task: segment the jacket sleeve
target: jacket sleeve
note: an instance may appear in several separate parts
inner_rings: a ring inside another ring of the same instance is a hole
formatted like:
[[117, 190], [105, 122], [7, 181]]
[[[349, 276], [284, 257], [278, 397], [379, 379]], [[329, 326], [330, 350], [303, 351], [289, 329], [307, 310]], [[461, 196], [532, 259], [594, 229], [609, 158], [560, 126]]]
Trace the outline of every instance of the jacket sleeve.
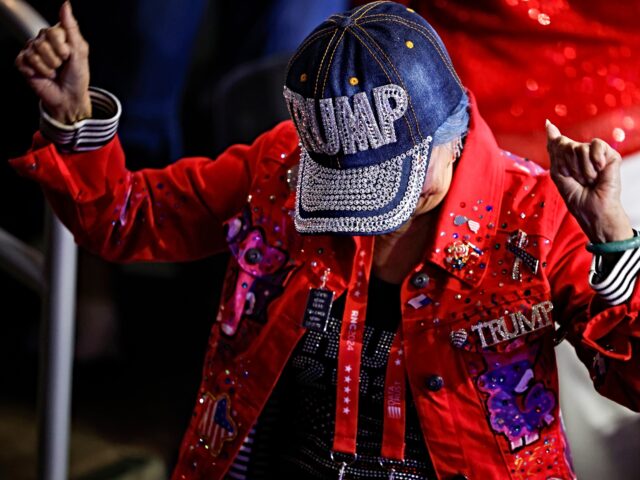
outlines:
[[587, 239], [575, 220], [568, 212], [560, 199], [559, 217], [560, 221], [556, 234], [553, 247], [547, 259], [554, 307], [561, 330], [566, 332], [567, 338], [575, 348], [579, 357], [588, 369], [597, 390], [603, 395], [635, 411], [640, 411], [640, 324], [638, 317], [640, 306], [640, 290], [636, 278], [640, 262], [640, 250], [629, 251], [622, 256], [600, 284], [609, 284], [624, 296], [607, 294], [606, 290], [598, 293], [593, 282], [595, 262], [585, 248]]
[[123, 151], [117, 135], [97, 150], [69, 153], [49, 142], [39, 132], [35, 135], [33, 149], [24, 156], [9, 161], [20, 174], [39, 182], [54, 211], [74, 235], [77, 243], [108, 260], [122, 262], [150, 260], [157, 261], [177, 261], [195, 259], [220, 251], [226, 245], [222, 222], [238, 211], [246, 200], [255, 167], [268, 145], [279, 134], [277, 127], [258, 138], [251, 146], [239, 145], [231, 147], [214, 160], [206, 158], [185, 158], [163, 169], [146, 169], [134, 172], [127, 170]]

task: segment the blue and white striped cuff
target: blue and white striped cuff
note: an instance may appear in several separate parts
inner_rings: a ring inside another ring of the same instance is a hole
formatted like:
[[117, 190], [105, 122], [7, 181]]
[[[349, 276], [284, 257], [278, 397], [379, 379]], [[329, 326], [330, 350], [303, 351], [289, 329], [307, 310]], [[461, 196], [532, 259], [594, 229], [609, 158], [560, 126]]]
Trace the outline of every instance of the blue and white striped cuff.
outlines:
[[[619, 305], [625, 303], [631, 296], [635, 286], [638, 273], [640, 270], [640, 248], [625, 251], [619, 259], [613, 268], [604, 279], [600, 281], [603, 275], [602, 268], [602, 257], [599, 255], [594, 255], [591, 266], [589, 277], [589, 282], [591, 286], [601, 298], [611, 305]], [[639, 232], [634, 229], [634, 235], [638, 236]]]
[[92, 107], [92, 117], [70, 124], [61, 123], [50, 116], [40, 104], [40, 131], [44, 137], [50, 140], [63, 152], [82, 152], [96, 150], [108, 143], [116, 134], [122, 109], [120, 102], [115, 96], [105, 90], [90, 86], [89, 91]]

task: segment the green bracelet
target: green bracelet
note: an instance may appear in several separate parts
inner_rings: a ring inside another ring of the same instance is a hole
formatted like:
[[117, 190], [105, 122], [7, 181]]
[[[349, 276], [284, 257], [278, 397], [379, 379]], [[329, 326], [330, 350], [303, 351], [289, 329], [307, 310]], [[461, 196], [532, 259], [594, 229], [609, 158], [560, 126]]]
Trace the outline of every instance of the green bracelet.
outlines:
[[587, 251], [598, 255], [622, 252], [640, 247], [640, 237], [634, 229], [634, 237], [625, 240], [602, 243], [588, 243], [586, 247]]

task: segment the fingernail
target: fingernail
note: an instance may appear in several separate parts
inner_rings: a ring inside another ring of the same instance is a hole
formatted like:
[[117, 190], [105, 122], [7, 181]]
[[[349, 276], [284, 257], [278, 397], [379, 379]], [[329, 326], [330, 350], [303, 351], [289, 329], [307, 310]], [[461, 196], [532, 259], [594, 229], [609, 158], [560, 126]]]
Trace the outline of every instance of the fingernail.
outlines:
[[548, 127], [551, 123], [549, 119], [546, 119], [545, 122], [545, 127]]

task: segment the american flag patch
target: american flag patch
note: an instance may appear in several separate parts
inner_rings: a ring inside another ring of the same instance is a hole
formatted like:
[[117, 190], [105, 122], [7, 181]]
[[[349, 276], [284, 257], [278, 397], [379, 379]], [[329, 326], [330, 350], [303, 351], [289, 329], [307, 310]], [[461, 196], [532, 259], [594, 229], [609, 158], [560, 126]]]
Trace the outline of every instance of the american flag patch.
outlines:
[[416, 309], [418, 309], [428, 305], [432, 302], [431, 298], [430, 298], [423, 294], [421, 294], [413, 298], [408, 301], [409, 305]]
[[402, 412], [401, 407], [397, 406], [389, 406], [388, 405], [387, 410], [388, 417], [393, 419], [397, 419], [401, 418], [402, 414]]
[[205, 448], [208, 448], [212, 456], [217, 457], [222, 449], [224, 443], [231, 441], [237, 436], [237, 428], [230, 414], [230, 397], [225, 393], [221, 394], [218, 398], [207, 392], [200, 401], [203, 406], [201, 421], [198, 424], [198, 434], [205, 439]]

